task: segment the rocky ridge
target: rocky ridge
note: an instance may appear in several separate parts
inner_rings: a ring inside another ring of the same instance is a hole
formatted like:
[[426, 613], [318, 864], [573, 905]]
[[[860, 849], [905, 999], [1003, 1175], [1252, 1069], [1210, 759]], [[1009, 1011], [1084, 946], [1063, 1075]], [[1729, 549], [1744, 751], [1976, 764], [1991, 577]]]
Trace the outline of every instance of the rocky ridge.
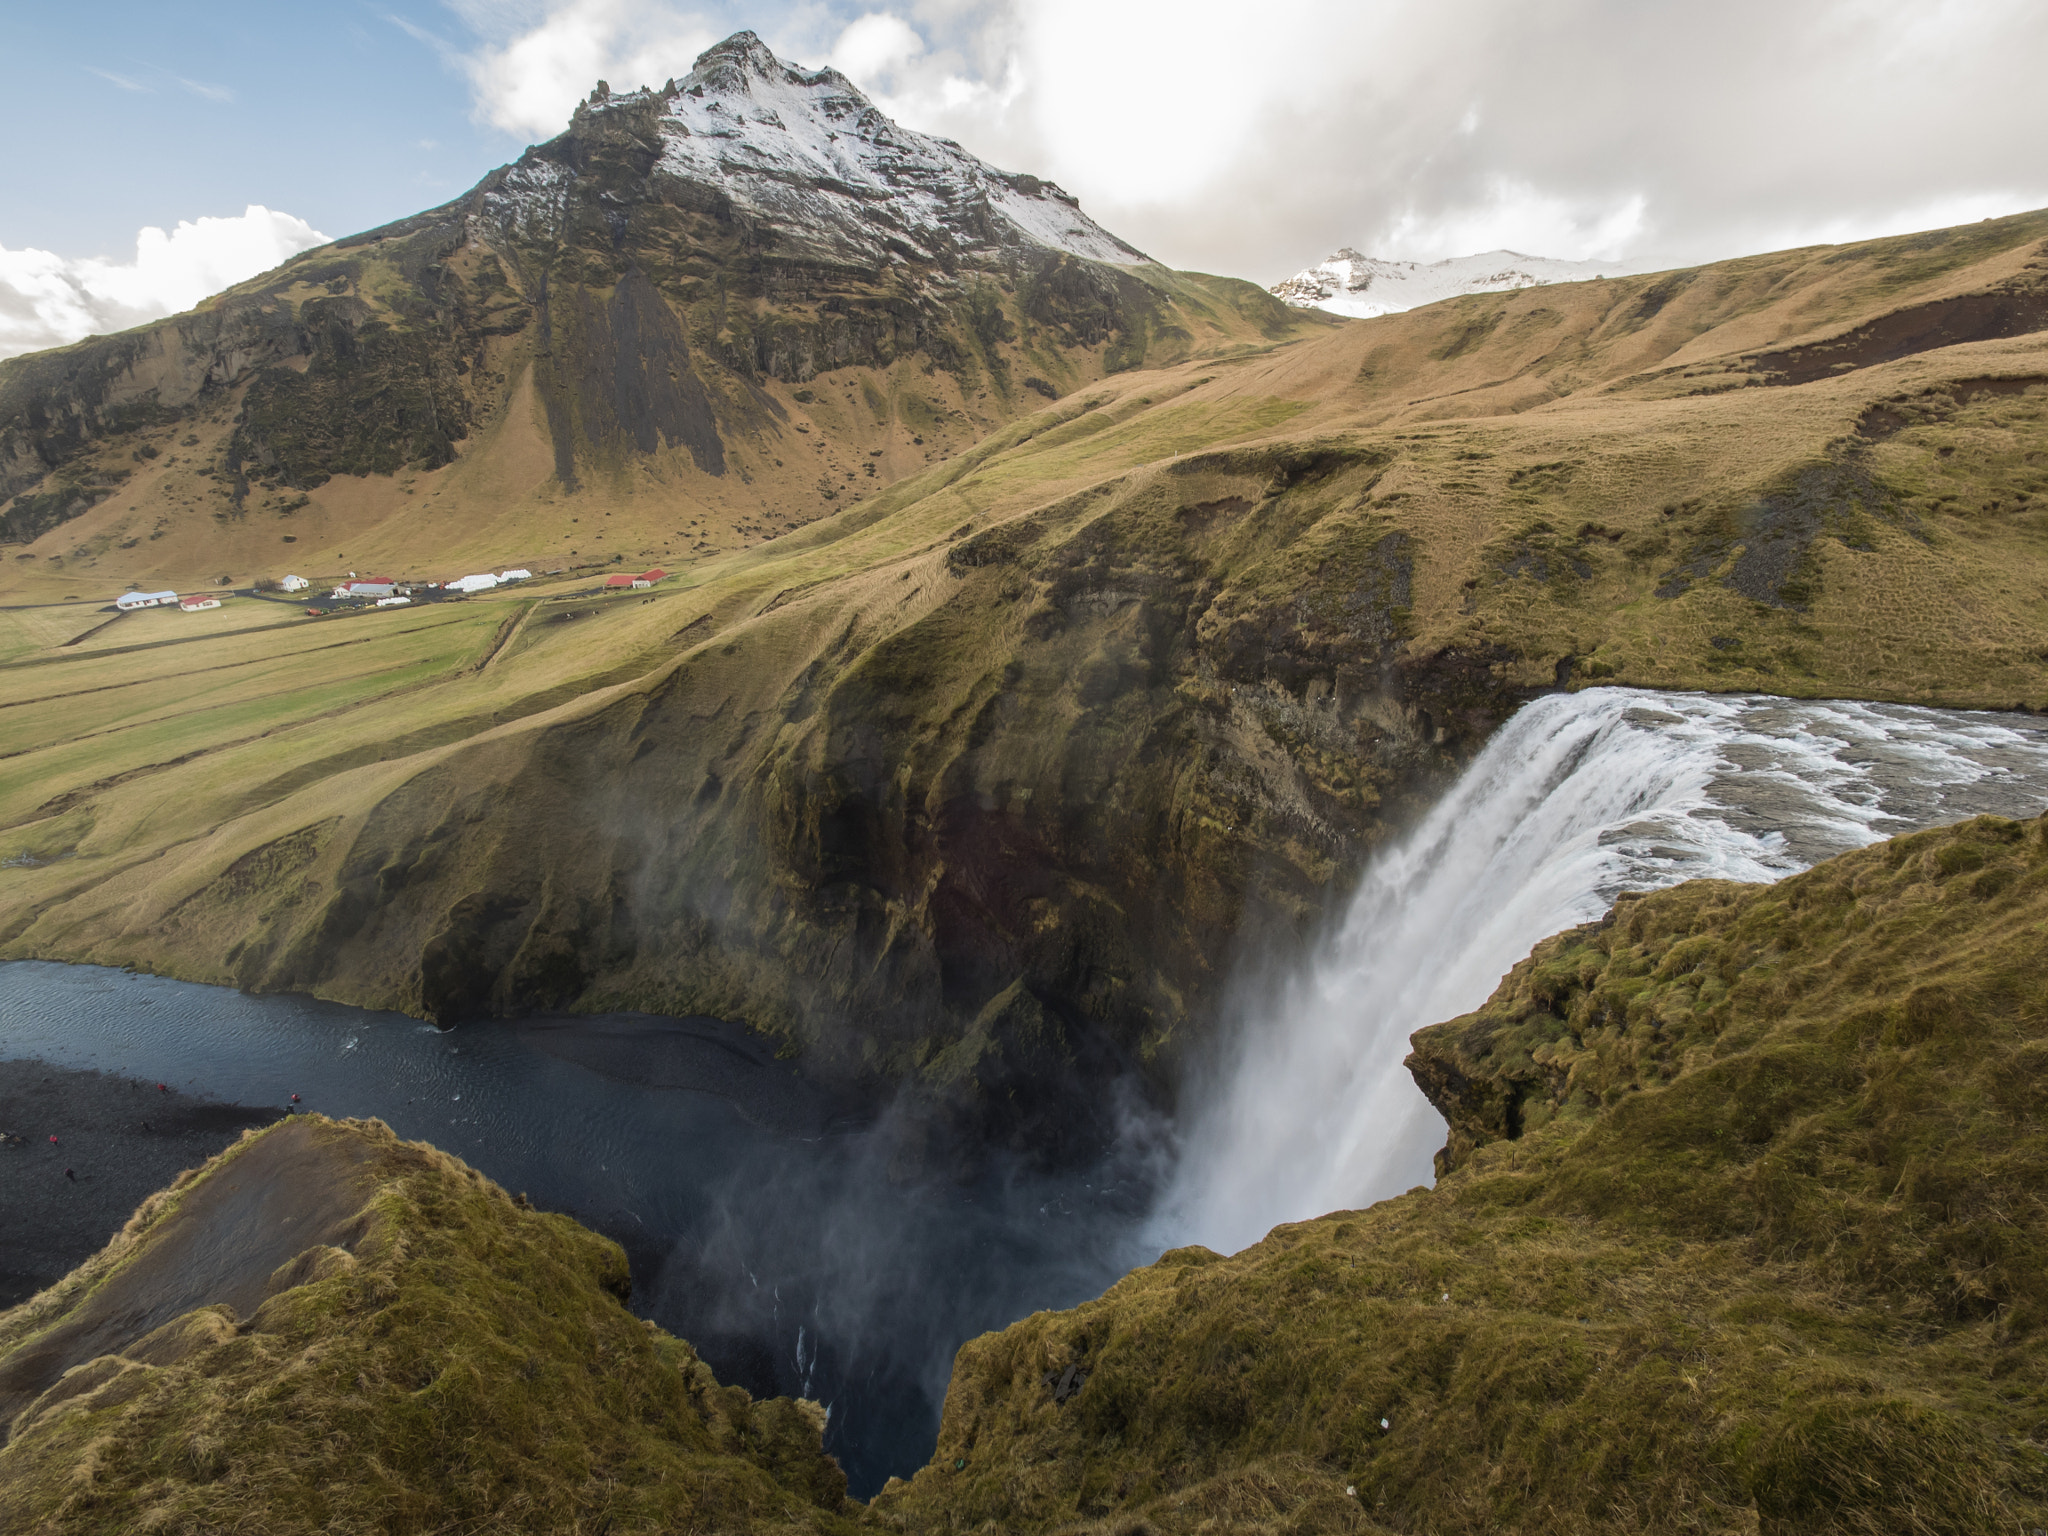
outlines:
[[[844, 76], [831, 68], [809, 71], [782, 63], [752, 32], [741, 32], [704, 53], [688, 76], [657, 88], [615, 94], [603, 83], [577, 111], [588, 127], [639, 135], [650, 176], [675, 180], [691, 196], [730, 209], [777, 257], [875, 269], [892, 261], [993, 263], [1008, 253], [1049, 251], [1116, 265], [1149, 265], [1149, 259], [1086, 217], [1075, 199], [1050, 181], [996, 170], [952, 142], [903, 128], [885, 116]], [[560, 219], [574, 165], [533, 150], [484, 196], [481, 217], [525, 236]]]

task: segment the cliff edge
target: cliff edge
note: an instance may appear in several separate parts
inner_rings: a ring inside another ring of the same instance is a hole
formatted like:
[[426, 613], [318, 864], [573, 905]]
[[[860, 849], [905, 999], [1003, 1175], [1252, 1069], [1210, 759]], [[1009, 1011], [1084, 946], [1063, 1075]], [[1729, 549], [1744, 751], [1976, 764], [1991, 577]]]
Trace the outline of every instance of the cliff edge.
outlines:
[[1179, 1249], [1072, 1312], [1038, 1314], [961, 1350], [933, 1463], [876, 1499], [876, 1515], [917, 1530], [949, 1520], [1010, 1530], [1145, 1530], [1950, 1532], [2031, 1529], [2048, 1521], [2048, 1460], [2040, 1440], [2048, 1320], [2048, 980], [2039, 961], [2048, 919], [2048, 821], [1981, 819], [1852, 852], [1768, 888], [1703, 880], [1620, 904], [1610, 920], [1546, 940], [1476, 1013], [1417, 1033], [1411, 1069], [1452, 1125], [1437, 1187], [1281, 1229], [1235, 1257]]

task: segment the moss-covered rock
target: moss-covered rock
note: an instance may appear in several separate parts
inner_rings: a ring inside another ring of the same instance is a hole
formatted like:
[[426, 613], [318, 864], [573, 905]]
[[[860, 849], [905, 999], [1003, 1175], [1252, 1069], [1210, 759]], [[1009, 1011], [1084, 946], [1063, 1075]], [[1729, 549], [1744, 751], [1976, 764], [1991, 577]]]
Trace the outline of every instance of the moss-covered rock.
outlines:
[[961, 1350], [933, 1464], [876, 1500], [876, 1514], [912, 1531], [989, 1523], [1006, 1530], [1527, 1531], [1982, 1532], [2048, 1523], [2048, 1262], [2048, 968], [2048, 823], [1982, 819], [1849, 853], [1769, 888], [1703, 881], [1620, 903], [1611, 919], [1539, 944], [1478, 1013], [1418, 1033], [1411, 1068], [1453, 1127], [1438, 1187], [1277, 1230], [1236, 1257], [1180, 1249], [1073, 1312], [1037, 1315]]
[[147, 1203], [108, 1248], [63, 1282], [0, 1319], [0, 1527], [19, 1533], [205, 1532], [673, 1531], [834, 1531], [852, 1528], [843, 1474], [821, 1451], [822, 1408], [721, 1386], [687, 1344], [632, 1316], [620, 1302], [629, 1282], [621, 1250], [563, 1217], [534, 1211], [448, 1155], [397, 1140], [383, 1125], [306, 1116], [256, 1133]]

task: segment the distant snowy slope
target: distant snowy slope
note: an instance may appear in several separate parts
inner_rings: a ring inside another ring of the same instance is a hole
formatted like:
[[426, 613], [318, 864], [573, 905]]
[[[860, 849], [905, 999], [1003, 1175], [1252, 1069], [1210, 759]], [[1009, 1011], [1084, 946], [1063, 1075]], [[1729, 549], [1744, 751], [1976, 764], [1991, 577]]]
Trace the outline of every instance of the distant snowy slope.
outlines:
[[1604, 275], [1617, 275], [1624, 269], [1617, 263], [1554, 260], [1500, 250], [1425, 264], [1380, 260], [1346, 247], [1320, 263], [1272, 287], [1271, 292], [1296, 308], [1317, 308], [1348, 317], [1366, 318], [1402, 311], [1465, 294], [1507, 290], [1558, 282], [1582, 281]]

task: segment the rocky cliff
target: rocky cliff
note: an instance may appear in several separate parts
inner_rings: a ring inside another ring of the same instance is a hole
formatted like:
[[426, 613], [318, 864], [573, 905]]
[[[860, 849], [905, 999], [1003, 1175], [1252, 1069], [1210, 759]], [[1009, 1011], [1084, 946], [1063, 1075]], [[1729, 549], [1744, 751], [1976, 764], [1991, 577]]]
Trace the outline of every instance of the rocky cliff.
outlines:
[[820, 1450], [823, 1408], [721, 1386], [688, 1346], [627, 1312], [625, 1255], [564, 1217], [536, 1212], [443, 1153], [397, 1140], [383, 1125], [303, 1116], [256, 1133], [148, 1201], [103, 1252], [50, 1290], [0, 1316], [0, 1522], [13, 1532], [212, 1530], [429, 1532], [471, 1525], [511, 1531], [617, 1530], [844, 1531], [854, 1528], [842, 1473]]
[[2048, 1084], [2048, 993], [2038, 955], [2048, 911], [2048, 823], [1983, 819], [1850, 853], [1769, 888], [1701, 881], [1621, 903], [1606, 921], [1544, 941], [1476, 1014], [1418, 1032], [1410, 1069], [1453, 1127], [1436, 1188], [1283, 1228], [1235, 1257], [1182, 1248], [1071, 1312], [1038, 1314], [961, 1350], [933, 1463], [873, 1505], [897, 1529], [1381, 1531], [1956, 1532], [2032, 1528], [2048, 1517], [2038, 1398], [2048, 1367], [2048, 1177], [2040, 1107]]

